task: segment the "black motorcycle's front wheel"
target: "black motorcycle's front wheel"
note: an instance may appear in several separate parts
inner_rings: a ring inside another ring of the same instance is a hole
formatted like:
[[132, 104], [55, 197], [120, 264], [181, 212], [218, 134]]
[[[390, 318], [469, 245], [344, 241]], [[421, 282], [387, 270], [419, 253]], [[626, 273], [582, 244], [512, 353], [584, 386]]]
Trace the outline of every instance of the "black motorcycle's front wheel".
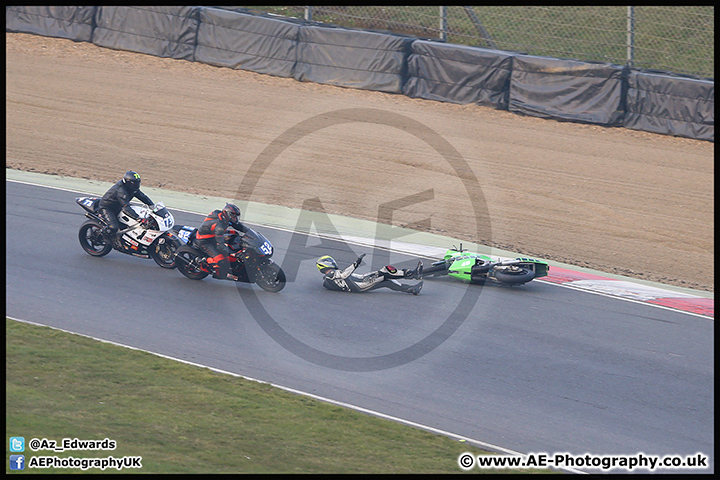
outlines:
[[505, 285], [518, 285], [526, 283], [533, 279], [535, 275], [535, 272], [516, 266], [512, 266], [501, 270], [497, 270], [493, 273], [496, 280]]
[[178, 270], [187, 278], [195, 280], [200, 280], [205, 278], [209, 273], [201, 269], [198, 263], [198, 257], [191, 251], [181, 249], [175, 253], [175, 259]]
[[112, 244], [105, 237], [102, 233], [103, 228], [97, 221], [89, 220], [82, 225], [78, 233], [79, 240], [82, 247], [89, 255], [99, 257], [107, 255], [112, 249]]
[[279, 292], [285, 287], [286, 281], [286, 277], [284, 272], [278, 264], [274, 263], [268, 263], [259, 266], [259, 272], [256, 274], [255, 283], [264, 290], [271, 292]]
[[176, 268], [176, 261], [175, 254], [178, 248], [183, 245], [179, 240], [165, 236], [161, 236], [155, 243], [151, 245], [148, 252], [150, 256], [160, 267], [168, 269]]

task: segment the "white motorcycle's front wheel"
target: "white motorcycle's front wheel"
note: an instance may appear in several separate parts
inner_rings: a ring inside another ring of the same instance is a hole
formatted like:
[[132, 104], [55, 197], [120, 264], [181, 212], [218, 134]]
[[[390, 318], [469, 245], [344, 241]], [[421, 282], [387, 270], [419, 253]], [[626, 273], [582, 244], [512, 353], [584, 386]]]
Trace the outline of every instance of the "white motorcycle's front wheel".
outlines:
[[177, 266], [175, 254], [177, 250], [181, 245], [180, 241], [178, 240], [164, 235], [160, 237], [149, 247], [148, 252], [150, 256], [160, 267], [168, 269], [173, 269]]

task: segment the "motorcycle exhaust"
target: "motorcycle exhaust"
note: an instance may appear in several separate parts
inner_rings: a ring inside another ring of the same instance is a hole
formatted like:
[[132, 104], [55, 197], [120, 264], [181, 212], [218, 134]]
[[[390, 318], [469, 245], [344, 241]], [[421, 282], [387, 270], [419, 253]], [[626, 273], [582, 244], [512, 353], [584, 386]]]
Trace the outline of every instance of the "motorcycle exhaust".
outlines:
[[173, 255], [175, 261], [180, 260], [185, 264], [187, 265], [191, 265], [192, 267], [193, 262], [190, 260], [189, 260], [182, 256], [179, 256], [176, 251]]
[[496, 265], [501, 266], [506, 266], [513, 265], [521, 263], [521, 261], [517, 259], [513, 259], [511, 260], [507, 260], [496, 263]]

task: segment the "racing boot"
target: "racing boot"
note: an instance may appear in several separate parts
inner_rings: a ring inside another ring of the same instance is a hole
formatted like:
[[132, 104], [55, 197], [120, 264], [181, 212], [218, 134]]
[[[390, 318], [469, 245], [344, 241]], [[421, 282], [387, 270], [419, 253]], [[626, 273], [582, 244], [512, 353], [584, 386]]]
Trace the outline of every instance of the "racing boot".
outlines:
[[222, 278], [220, 275], [220, 268], [218, 264], [216, 263], [212, 257], [207, 257], [203, 260], [205, 260], [207, 264], [207, 266], [211, 272], [213, 278]]
[[406, 270], [406, 275], [405, 276], [406, 278], [417, 279], [422, 279], [423, 265], [422, 261], [418, 261], [418, 263], [416, 269], [412, 270]]
[[419, 294], [421, 290], [423, 285], [423, 281], [420, 281], [418, 284], [411, 286], [408, 287], [405, 291], [414, 295], [418, 295]]
[[99, 232], [101, 237], [102, 237], [115, 248], [119, 250], [121, 249], [120, 246], [118, 231], [113, 231], [113, 229], [105, 225]]
[[107, 238], [111, 238], [111, 242], [114, 248], [118, 250], [118, 251], [122, 251], [125, 250], [122, 241], [123, 232], [122, 234], [119, 230], [111, 237]]
[[216, 262], [213, 266], [217, 267], [215, 276], [213, 275], [215, 278], [232, 280], [233, 281], [237, 281], [238, 277], [234, 275], [230, 272], [230, 267], [229, 263], [227, 259], [223, 259]]
[[106, 226], [101, 229], [100, 234], [106, 238], [107, 239], [112, 239], [114, 235], [113, 234], [113, 229], [107, 226]]

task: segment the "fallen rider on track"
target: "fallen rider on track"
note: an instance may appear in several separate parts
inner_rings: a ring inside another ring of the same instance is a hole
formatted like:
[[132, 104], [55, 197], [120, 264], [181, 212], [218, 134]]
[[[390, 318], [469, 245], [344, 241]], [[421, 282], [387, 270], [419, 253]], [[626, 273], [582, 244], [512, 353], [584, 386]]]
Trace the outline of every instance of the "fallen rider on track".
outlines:
[[422, 279], [423, 261], [419, 261], [417, 266], [414, 270], [404, 269], [398, 269], [390, 265], [384, 266], [379, 270], [362, 275], [353, 273], [360, 265], [365, 254], [361, 254], [358, 259], [344, 270], [340, 270], [336, 261], [329, 255], [322, 256], [316, 262], [317, 267], [324, 276], [322, 285], [329, 290], [353, 292], [357, 293], [366, 292], [380, 288], [388, 288], [392, 290], [418, 295], [423, 285], [423, 281], [413, 284], [400, 283], [399, 279]]

